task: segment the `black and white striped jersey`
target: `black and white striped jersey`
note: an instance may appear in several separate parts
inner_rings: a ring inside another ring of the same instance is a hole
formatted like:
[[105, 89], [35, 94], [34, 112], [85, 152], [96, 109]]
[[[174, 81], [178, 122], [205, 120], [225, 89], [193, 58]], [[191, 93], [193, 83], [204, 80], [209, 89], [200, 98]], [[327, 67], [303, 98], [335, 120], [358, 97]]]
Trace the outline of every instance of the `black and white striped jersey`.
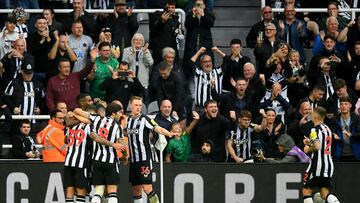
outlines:
[[[93, 123], [93, 127], [90, 132], [94, 132], [99, 136], [110, 142], [115, 143], [116, 143], [118, 139], [123, 138], [123, 136], [122, 127], [113, 119], [109, 117], [101, 117], [96, 115], [92, 115], [91, 114], [90, 119]], [[99, 144], [94, 141], [93, 144], [93, 150], [92, 159], [98, 161], [109, 163], [117, 163], [118, 160], [115, 148]]]
[[67, 154], [65, 160], [65, 166], [67, 166], [79, 168], [87, 168], [89, 162], [91, 158], [89, 151], [91, 149], [92, 145], [92, 140], [90, 137], [91, 130], [92, 126], [92, 124], [87, 124], [81, 123], [77, 125], [76, 125], [71, 128], [68, 129], [66, 135], [67, 139], [68, 149]]
[[206, 73], [201, 69], [198, 67], [196, 67], [194, 78], [195, 86], [195, 105], [203, 107], [206, 101], [212, 99], [211, 94], [211, 79], [214, 78], [215, 82], [215, 89], [219, 95], [222, 91], [222, 85], [223, 73], [221, 67], [215, 68], [214, 67], [210, 73]]
[[45, 97], [45, 92], [43, 87], [40, 82], [34, 79], [31, 81], [24, 81], [20, 78], [11, 80], [5, 90], [5, 98], [6, 102], [11, 109], [16, 108], [14, 107], [19, 107], [21, 112], [19, 113], [22, 115], [34, 115], [34, 110], [38, 105]]
[[236, 128], [236, 129], [229, 132], [227, 136], [227, 139], [231, 139], [233, 143], [233, 148], [237, 156], [246, 160], [251, 158], [251, 138], [252, 134], [254, 131], [254, 129], [250, 127], [243, 129], [242, 129], [239, 127]]
[[141, 115], [138, 117], [133, 117], [129, 116], [127, 119], [126, 131], [128, 136], [129, 142], [130, 158], [130, 162], [132, 163], [144, 161], [152, 161], [152, 155], [151, 151], [149, 134], [154, 128], [157, 124], [154, 120], [145, 115]]
[[331, 155], [332, 135], [332, 133], [330, 129], [327, 125], [323, 124], [320, 125], [314, 127], [317, 135], [317, 139], [319, 140], [320, 144], [320, 149], [311, 153], [311, 162], [306, 171], [310, 176], [310, 178], [315, 177], [332, 177], [334, 169], [334, 166]]

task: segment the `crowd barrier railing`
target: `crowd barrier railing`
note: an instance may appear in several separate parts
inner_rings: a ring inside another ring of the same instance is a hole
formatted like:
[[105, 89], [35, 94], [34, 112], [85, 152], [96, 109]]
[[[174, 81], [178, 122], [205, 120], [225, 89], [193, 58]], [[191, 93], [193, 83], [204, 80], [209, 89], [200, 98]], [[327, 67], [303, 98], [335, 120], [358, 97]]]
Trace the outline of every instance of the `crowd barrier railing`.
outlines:
[[[179, 19], [182, 25], [182, 28], [185, 29], [185, 24], [186, 14], [184, 10], [178, 8], [178, 9], [175, 10], [176, 13], [178, 13], [180, 18]], [[157, 9], [133, 9], [133, 13], [153, 13], [157, 11], [163, 11], [162, 7]], [[86, 11], [90, 13], [112, 13], [115, 11], [112, 9], [87, 9]], [[73, 11], [73, 9], [54, 9], [54, 11], [56, 14], [63, 13], [69, 13]], [[31, 14], [32, 13], [42, 13], [43, 9], [25, 9], [25, 11]], [[12, 11], [12, 9], [0, 9], [0, 13], [11, 13]]]

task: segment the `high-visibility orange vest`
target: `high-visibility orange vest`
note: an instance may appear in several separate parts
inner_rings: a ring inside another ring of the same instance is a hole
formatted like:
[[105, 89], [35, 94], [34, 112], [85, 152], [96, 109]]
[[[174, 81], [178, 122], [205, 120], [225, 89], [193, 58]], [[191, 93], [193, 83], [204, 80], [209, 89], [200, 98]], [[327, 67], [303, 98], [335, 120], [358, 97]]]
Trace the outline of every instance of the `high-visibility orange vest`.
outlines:
[[37, 134], [36, 138], [38, 143], [43, 145], [43, 161], [46, 162], [64, 162], [67, 150], [67, 146], [65, 143], [64, 126], [52, 120], [49, 120], [48, 124], [42, 131]]

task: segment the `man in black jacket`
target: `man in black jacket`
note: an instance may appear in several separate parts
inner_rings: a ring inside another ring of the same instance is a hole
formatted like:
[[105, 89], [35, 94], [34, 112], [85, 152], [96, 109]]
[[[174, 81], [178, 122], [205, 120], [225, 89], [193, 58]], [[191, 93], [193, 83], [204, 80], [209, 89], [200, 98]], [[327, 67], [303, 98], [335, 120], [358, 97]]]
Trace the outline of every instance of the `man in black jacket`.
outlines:
[[211, 94], [215, 101], [219, 102], [221, 107], [221, 114], [227, 118], [231, 119], [235, 121], [241, 110], [249, 110], [253, 115], [257, 115], [256, 112], [258, 108], [257, 107], [258, 104], [254, 103], [253, 100], [252, 95], [247, 91], [248, 85], [248, 81], [243, 78], [239, 78], [235, 80], [235, 87], [234, 91], [227, 93], [222, 94], [218, 94], [216, 90], [215, 91], [213, 83], [212, 85], [212, 89]]
[[217, 101], [213, 100], [208, 100], [205, 104], [204, 110], [205, 114], [202, 115], [199, 120], [192, 132], [191, 140], [192, 154], [200, 153], [200, 150], [204, 140], [211, 139], [215, 143], [215, 147], [212, 149], [213, 161], [218, 162], [225, 162], [226, 158], [225, 140], [226, 136], [226, 132], [230, 129], [231, 125], [230, 121], [223, 116], [219, 114]]
[[44, 105], [44, 101], [45, 95], [44, 89], [41, 83], [33, 77], [34, 71], [34, 61], [30, 58], [22, 62], [21, 68], [21, 77], [12, 80], [8, 85], [5, 90], [5, 94], [4, 99], [7, 105], [14, 115], [31, 115], [40, 114], [43, 109]]
[[16, 135], [15, 135], [12, 142], [13, 146], [12, 150], [13, 158], [23, 159], [34, 158], [38, 158], [40, 155], [39, 151], [36, 150], [35, 142], [33, 138], [29, 135], [31, 128], [31, 124], [30, 120], [26, 119], [20, 122], [20, 133]]
[[35, 60], [35, 77], [42, 82], [45, 87], [46, 84], [45, 78], [48, 72], [55, 67], [50, 66], [53, 64], [48, 60], [48, 55], [55, 41], [53, 33], [50, 33], [47, 23], [46, 17], [40, 16], [36, 19], [36, 25], [35, 23], [36, 31], [33, 33], [29, 34], [26, 40], [27, 45], [27, 49], [29, 53], [33, 55]]
[[173, 105], [173, 112], [177, 115], [182, 126], [185, 128], [186, 124], [186, 118], [184, 102], [186, 97], [183, 83], [183, 78], [176, 72], [172, 70], [171, 66], [165, 62], [161, 62], [158, 67], [159, 67], [159, 72], [160, 76], [157, 82], [157, 95], [156, 99], [159, 105], [165, 99], [170, 100]]
[[258, 71], [261, 75], [265, 73], [266, 65], [267, 60], [271, 57], [271, 55], [277, 51], [282, 45], [284, 42], [280, 40], [276, 37], [276, 28], [275, 24], [271, 23], [268, 23], [267, 25], [266, 23], [264, 37], [263, 39], [259, 38], [257, 40], [254, 51], [254, 54], [256, 58]]
[[177, 48], [176, 37], [181, 32], [181, 25], [179, 21], [179, 17], [175, 13], [176, 5], [176, 1], [171, 0], [166, 3], [163, 13], [159, 11], [154, 13], [150, 19], [150, 47], [153, 51], [152, 55], [154, 60], [154, 65], [158, 64], [162, 59], [162, 51], [165, 47], [169, 47], [173, 48], [176, 52], [175, 62], [177, 62], [179, 56]]
[[96, 20], [94, 15], [89, 13], [88, 12], [84, 10], [84, 0], [73, 0], [73, 11], [65, 15], [62, 22], [63, 26], [63, 33], [67, 33], [70, 34], [71, 32], [71, 27], [73, 22], [77, 21], [81, 21], [82, 24], [84, 28], [84, 34], [92, 37], [93, 41], [98, 35], [96, 31]]
[[112, 43], [117, 46], [119, 46], [121, 51], [125, 48], [131, 46], [131, 41], [132, 37], [136, 32], [138, 30], [139, 26], [136, 15], [132, 13], [132, 8], [128, 8], [127, 12], [126, 9], [126, 1], [124, 0], [115, 0], [114, 6], [114, 13], [110, 14], [107, 18], [107, 22], [108, 24], [107, 26], [111, 28], [113, 39], [112, 38]]
[[273, 18], [273, 14], [272, 9], [270, 6], [266, 6], [262, 8], [261, 12], [263, 19], [262, 21], [258, 22], [254, 25], [251, 28], [246, 38], [246, 42], [247, 46], [251, 48], [255, 48], [255, 44], [257, 43], [257, 38], [262, 37], [264, 36], [265, 30], [265, 25], [268, 23], [274, 23]]
[[[109, 78], [100, 84], [99, 89], [106, 92], [104, 100], [108, 103], [110, 103], [114, 100], [119, 100], [123, 105], [123, 109], [125, 109], [126, 111], [131, 96], [137, 96], [142, 94], [143, 88], [138, 79], [132, 71], [129, 71], [129, 64], [125, 62], [121, 62], [119, 66], [118, 70], [114, 70], [112, 73], [112, 78]], [[128, 78], [132, 78], [131, 82]]]

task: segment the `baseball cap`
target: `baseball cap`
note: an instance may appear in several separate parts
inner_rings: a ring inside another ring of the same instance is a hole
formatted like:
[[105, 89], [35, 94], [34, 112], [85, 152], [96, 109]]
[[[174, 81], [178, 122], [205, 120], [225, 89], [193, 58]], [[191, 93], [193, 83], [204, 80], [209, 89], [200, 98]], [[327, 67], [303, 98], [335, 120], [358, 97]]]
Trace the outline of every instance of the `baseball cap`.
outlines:
[[105, 32], [110, 32], [111, 34], [111, 29], [108, 27], [104, 27], [106, 28], [102, 28], [101, 31], [102, 32], [107, 33]]
[[115, 0], [114, 6], [115, 4], [115, 6], [120, 5], [126, 5], [126, 0]]
[[27, 56], [27, 58], [26, 56], [22, 62], [21, 67], [21, 68], [23, 72], [29, 74], [34, 72], [35, 64], [34, 66], [34, 61], [33, 57], [29, 56]]

